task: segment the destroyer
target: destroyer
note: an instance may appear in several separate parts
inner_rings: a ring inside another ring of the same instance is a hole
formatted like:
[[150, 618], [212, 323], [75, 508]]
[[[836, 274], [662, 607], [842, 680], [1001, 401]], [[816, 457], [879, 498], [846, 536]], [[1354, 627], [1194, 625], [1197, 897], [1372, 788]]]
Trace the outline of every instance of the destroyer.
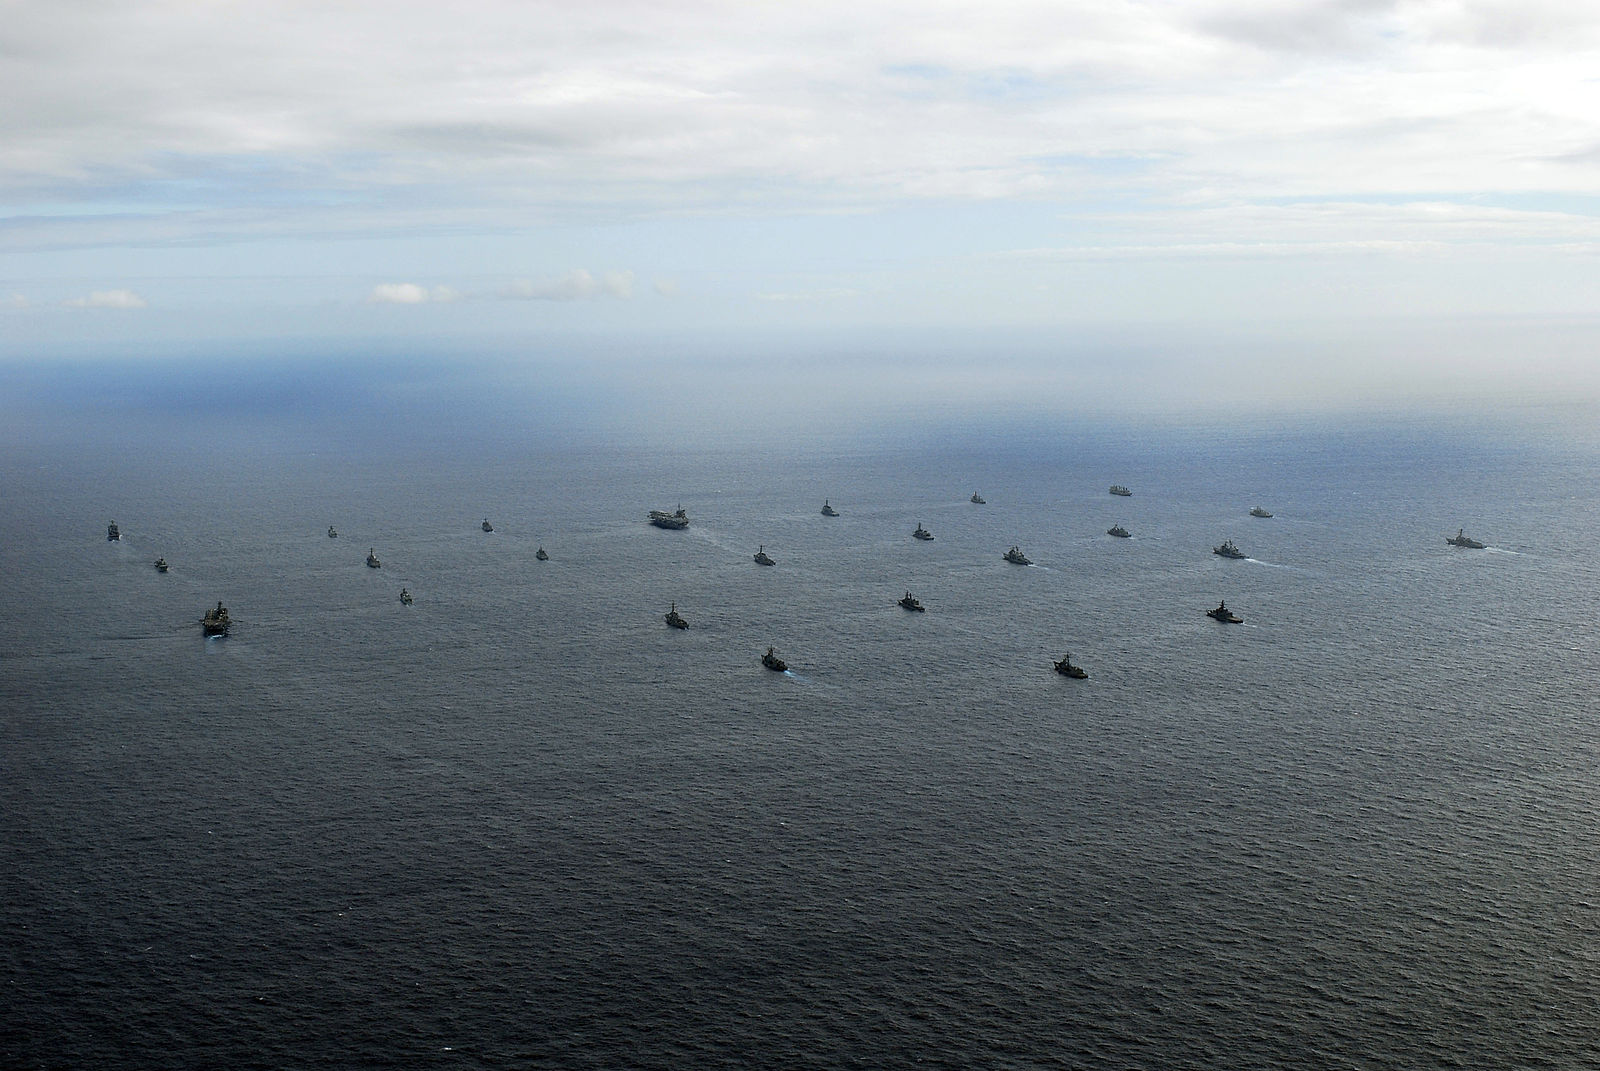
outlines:
[[1053, 663], [1055, 671], [1059, 674], [1075, 679], [1086, 679], [1088, 675], [1086, 671], [1080, 667], [1073, 665], [1070, 660], [1070, 652], [1066, 652], [1062, 659]]
[[986, 504], [986, 500], [975, 491], [970, 498], [970, 502], [974, 504]]
[[1013, 545], [1003, 556], [1004, 560], [1013, 564], [1024, 565], [1032, 565], [1031, 560], [1020, 550], [1019, 546]]
[[1251, 517], [1264, 518], [1269, 518], [1274, 517], [1272, 513], [1259, 506], [1254, 506], [1250, 511]]
[[375, 548], [369, 548], [369, 553], [366, 558], [366, 565], [371, 568], [381, 568], [381, 562], [375, 554]]
[[481, 527], [482, 531], [486, 532], [493, 532], [494, 528], [486, 517], [482, 522]]
[[120, 530], [118, 526], [114, 521], [108, 524], [107, 537], [107, 541], [120, 541]]
[[918, 612], [925, 612], [925, 607], [908, 590], [903, 597], [898, 601], [898, 605], [909, 611]]
[[764, 551], [764, 545], [761, 545], [753, 557], [755, 563], [765, 566], [771, 566], [775, 565], [775, 561]]
[[776, 656], [774, 647], [769, 646], [766, 652], [761, 659], [762, 663], [766, 668], [779, 672], [787, 671], [788, 667], [785, 661]]
[[665, 511], [653, 510], [649, 512], [649, 523], [657, 527], [672, 530], [679, 530], [686, 529], [689, 525], [689, 519], [681, 504], [673, 514]]
[[1128, 487], [1118, 484], [1110, 485], [1109, 494], [1121, 497], [1130, 497], [1133, 493]]
[[1219, 607], [1205, 612], [1207, 616], [1217, 621], [1225, 623], [1242, 623], [1242, 619], [1227, 609], [1224, 600], [1219, 602]]
[[1458, 533], [1456, 537], [1446, 537], [1447, 544], [1459, 547], [1474, 549], [1485, 549], [1485, 544], [1464, 535], [1464, 529], [1458, 529]]
[[1222, 557], [1232, 559], [1244, 559], [1248, 556], [1238, 548], [1231, 539], [1223, 541], [1224, 543], [1214, 548], [1213, 553]]
[[832, 507], [826, 498], [821, 511], [821, 515], [828, 517], [838, 517], [840, 513]]
[[203, 634], [207, 636], [226, 635], [231, 627], [231, 622], [228, 611], [219, 599], [215, 609], [207, 610], [201, 620]]
[[1107, 534], [1119, 538], [1128, 538], [1132, 535], [1129, 531], [1119, 524], [1107, 530]]
[[154, 567], [158, 572], [165, 573], [169, 571], [169, 565], [164, 557], [158, 557], [154, 563]]
[[328, 538], [337, 538], [338, 534], [334, 526], [330, 525], [327, 532]]
[[413, 604], [414, 598], [407, 588], [403, 587], [400, 593], [399, 598], [402, 604], [409, 605]]
[[914, 538], [920, 541], [932, 541], [935, 537], [922, 526], [919, 520], [916, 530], [912, 534]]
[[688, 622], [676, 611], [675, 601], [674, 601], [664, 619], [669, 626], [676, 629], [687, 629], [689, 626]]
[[536, 551], [535, 558], [539, 561], [545, 561], [549, 560], [549, 555], [541, 545]]

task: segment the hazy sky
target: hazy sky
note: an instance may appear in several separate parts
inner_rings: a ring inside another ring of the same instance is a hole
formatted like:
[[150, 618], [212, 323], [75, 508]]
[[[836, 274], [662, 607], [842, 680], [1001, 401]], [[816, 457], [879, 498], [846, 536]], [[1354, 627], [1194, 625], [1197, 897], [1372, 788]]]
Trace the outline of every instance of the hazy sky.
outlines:
[[286, 337], [453, 340], [490, 334], [853, 331], [1113, 330], [1156, 324], [1348, 323], [1400, 317], [1582, 324], [1600, 309], [1600, 4], [1555, 0], [1052, 0], [1040, 3], [469, 2], [465, 4], [0, 0], [0, 353]]

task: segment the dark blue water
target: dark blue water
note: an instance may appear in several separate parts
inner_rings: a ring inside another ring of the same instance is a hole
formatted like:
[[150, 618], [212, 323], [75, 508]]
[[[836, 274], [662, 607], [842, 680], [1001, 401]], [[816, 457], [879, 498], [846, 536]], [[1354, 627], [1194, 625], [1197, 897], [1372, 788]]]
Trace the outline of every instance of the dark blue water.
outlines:
[[[7, 437], [0, 514], [1, 1063], [9, 1067], [698, 1067], [702, 1066], [1388, 1068], [1600, 1065], [1600, 729], [1596, 726], [1598, 453], [1550, 429], [1385, 421], [1274, 428], [984, 424], [786, 445], [430, 433], [424, 441], [147, 415], [81, 436], [55, 414]], [[204, 641], [195, 622], [220, 598], [238, 623], [229, 639]], [[648, 528], [644, 512], [683, 504], [695, 522], [686, 533]], [[1223, 597], [1246, 623], [1221, 627], [1200, 612]], [[1050, 667], [1069, 648], [1090, 679], [1061, 679]], [[1227, 562], [1209, 550], [1228, 537], [1251, 557]], [[757, 660], [771, 644], [792, 669], [771, 674]], [[672, 600], [693, 626], [674, 632], [660, 620]], [[1461, 525], [1489, 550], [1445, 546]], [[1024, 569], [1000, 560], [1014, 542], [1037, 563]], [[918, 616], [894, 605], [908, 588], [929, 608]]]

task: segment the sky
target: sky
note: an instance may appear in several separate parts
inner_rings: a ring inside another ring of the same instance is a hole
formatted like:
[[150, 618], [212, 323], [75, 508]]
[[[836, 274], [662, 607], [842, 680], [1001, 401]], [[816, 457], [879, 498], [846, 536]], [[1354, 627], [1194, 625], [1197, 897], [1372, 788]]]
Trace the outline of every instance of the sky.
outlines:
[[1190, 381], [1227, 351], [1288, 393], [1386, 392], [1441, 380], [1503, 388], [1508, 375], [1591, 392], [1600, 333], [1600, 5], [1559, 0], [1074, 0], [983, 3], [543, 2], [0, 0], [0, 360], [292, 346], [501, 348], [576, 340], [681, 353], [712, 346], [932, 351], [969, 371], [995, 358], [983, 350], [1071, 354], [1105, 381], [1107, 353], [1145, 367], [1159, 350], [1171, 361], [1144, 386]]

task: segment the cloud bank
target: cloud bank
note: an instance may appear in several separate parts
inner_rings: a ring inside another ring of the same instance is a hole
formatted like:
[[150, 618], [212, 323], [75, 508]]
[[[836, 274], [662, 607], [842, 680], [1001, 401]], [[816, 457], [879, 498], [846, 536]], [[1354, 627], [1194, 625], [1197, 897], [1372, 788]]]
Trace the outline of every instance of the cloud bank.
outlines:
[[449, 286], [436, 286], [430, 289], [414, 283], [392, 283], [375, 285], [369, 296], [371, 302], [381, 304], [415, 305], [429, 303], [448, 303], [457, 300], [460, 296], [459, 292]]
[[[292, 308], [306, 329], [384, 330], [371, 315], [339, 321], [354, 305], [428, 307], [441, 329], [519, 331], [529, 323], [637, 329], [791, 325], [1061, 324], [1101, 318], [1402, 313], [1592, 314], [1600, 274], [1600, 7], [1560, 0], [1002, 0], [981, 6], [954, 0], [818, 0], [807, 5], [483, 0], [449, 9], [419, 0], [351, 0], [338, 4], [84, 0], [10, 5], [0, 55], [0, 285], [37, 298], [7, 322], [40, 324], [88, 279], [118, 278], [158, 296], [171, 331], [281, 329]], [[73, 307], [138, 308], [132, 290], [72, 298]], [[632, 272], [569, 269], [569, 265], [629, 263]], [[457, 279], [462, 290], [407, 280]]]
[[568, 301], [604, 297], [627, 299], [633, 294], [634, 274], [630, 271], [607, 273], [597, 278], [585, 269], [577, 269], [557, 278], [538, 281], [520, 280], [501, 290], [499, 296], [513, 300]]
[[0, 187], [12, 200], [162, 196], [177, 182], [187, 197], [266, 185], [283, 201], [339, 196], [347, 208], [549, 211], [576, 204], [637, 212], [686, 205], [872, 205], [900, 199], [1095, 196], [1111, 191], [1161, 199], [1512, 190], [1593, 191], [1600, 134], [1600, 9], [1587, 5], [1501, 0], [1239, 0], [1176, 4], [1114, 2], [888, 3], [597, 5], [486, 0], [456, 10], [415, 2], [293, 6], [247, 0], [227, 5], [147, 3], [23, 6], [10, 12], [0, 77]]
[[146, 302], [134, 292], [124, 289], [117, 289], [105, 291], [95, 291], [86, 296], [64, 301], [64, 306], [72, 308], [117, 309], [122, 310], [146, 308]]

